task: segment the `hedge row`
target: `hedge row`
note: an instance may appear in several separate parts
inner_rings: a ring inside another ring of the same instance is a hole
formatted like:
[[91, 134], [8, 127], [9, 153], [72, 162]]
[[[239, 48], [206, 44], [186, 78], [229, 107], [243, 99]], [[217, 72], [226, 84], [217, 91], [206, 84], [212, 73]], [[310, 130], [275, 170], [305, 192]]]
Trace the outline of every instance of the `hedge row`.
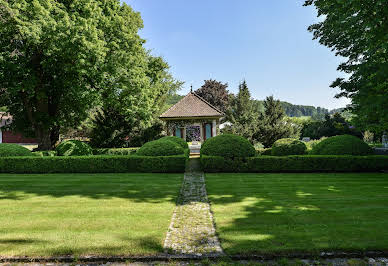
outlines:
[[280, 157], [274, 156], [262, 156], [243, 158], [236, 158], [233, 160], [224, 159], [223, 157], [201, 155], [201, 163], [202, 167], [205, 172], [367, 172], [388, 171], [388, 156], [336, 156], [326, 155], [284, 156]]
[[132, 155], [136, 153], [139, 148], [100, 148], [96, 149], [93, 149], [93, 155]]
[[108, 156], [104, 155], [98, 156], [57, 157], [4, 157], [0, 158], [0, 173], [118, 173], [141, 172], [169, 173], [180, 172], [178, 173], [184, 172], [187, 158], [187, 152], [185, 155], [167, 156], [160, 157], [132, 156]]

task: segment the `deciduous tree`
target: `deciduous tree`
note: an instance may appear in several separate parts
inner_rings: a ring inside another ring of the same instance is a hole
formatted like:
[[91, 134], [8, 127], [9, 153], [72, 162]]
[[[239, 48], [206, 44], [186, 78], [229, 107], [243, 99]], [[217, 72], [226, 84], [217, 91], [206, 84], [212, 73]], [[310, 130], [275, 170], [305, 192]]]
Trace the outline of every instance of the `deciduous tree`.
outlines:
[[226, 83], [222, 83], [218, 81], [210, 79], [211, 80], [206, 80], [204, 81], [204, 85], [202, 85], [202, 87], [195, 91], [195, 93], [217, 108], [223, 112], [227, 110], [229, 103], [229, 91], [227, 90], [228, 84]]
[[102, 99], [106, 102], [111, 101], [110, 106], [126, 104], [126, 115], [149, 121], [154, 113], [155, 102], [165, 88], [153, 85], [153, 81], [160, 73], [151, 69], [164, 68], [163, 60], [151, 57], [143, 47], [144, 41], [138, 36], [138, 30], [143, 26], [140, 14], [134, 11], [127, 5], [118, 0], [44, 0], [19, 0], [0, 0], [0, 106], [6, 106], [13, 119], [12, 126], [25, 133], [33, 133], [39, 139], [39, 149], [51, 149], [58, 139], [60, 130], [76, 126], [87, 117], [89, 109], [96, 105], [101, 105]]
[[367, 128], [377, 131], [382, 131], [388, 129], [388, 34], [388, 5], [386, 0], [353, 0], [349, 1], [317, 0], [306, 0], [305, 6], [313, 5], [318, 9], [318, 16], [324, 18], [319, 22], [308, 27], [314, 35], [314, 39], [318, 39], [320, 43], [332, 49], [339, 56], [346, 57], [346, 61], [339, 65], [338, 70], [348, 74], [349, 78], [338, 78], [331, 86], [341, 90], [337, 97], [348, 97], [352, 100], [351, 111], [356, 114], [355, 121]]

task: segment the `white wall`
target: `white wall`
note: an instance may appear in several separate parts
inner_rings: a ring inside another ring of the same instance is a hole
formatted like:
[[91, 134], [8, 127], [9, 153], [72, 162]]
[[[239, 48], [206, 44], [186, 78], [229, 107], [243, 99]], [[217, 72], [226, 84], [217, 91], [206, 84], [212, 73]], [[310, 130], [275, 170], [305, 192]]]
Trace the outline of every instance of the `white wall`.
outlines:
[[0, 128], [0, 143], [2, 143], [2, 132]]

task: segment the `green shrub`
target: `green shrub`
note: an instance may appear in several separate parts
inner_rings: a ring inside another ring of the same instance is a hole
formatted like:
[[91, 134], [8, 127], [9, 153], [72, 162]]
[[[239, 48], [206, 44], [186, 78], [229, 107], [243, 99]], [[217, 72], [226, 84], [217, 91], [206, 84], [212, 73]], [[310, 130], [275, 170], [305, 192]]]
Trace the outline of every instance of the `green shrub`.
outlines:
[[166, 136], [159, 139], [160, 140], [166, 140], [174, 142], [181, 146], [184, 149], [188, 149], [189, 147], [187, 143], [184, 139], [174, 136]]
[[370, 146], [360, 139], [354, 136], [348, 135], [341, 135], [337, 136], [331, 137], [322, 141], [314, 146], [310, 154], [317, 155], [366, 155], [373, 154], [373, 150]]
[[276, 141], [275, 142], [272, 147], [271, 154], [271, 155], [276, 156], [300, 155], [302, 155], [306, 153], [306, 148], [307, 150], [306, 144], [301, 141], [295, 139], [289, 138], [284, 138]]
[[156, 141], [152, 141], [145, 144], [138, 150], [136, 154], [140, 156], [167, 156], [184, 154], [184, 150], [180, 145], [175, 142], [168, 140], [154, 140]]
[[269, 156], [273, 153], [271, 151], [273, 150], [270, 148], [264, 148], [262, 149], [258, 149], [256, 150], [259, 156], [260, 155], [264, 155]]
[[231, 159], [239, 157], [250, 157], [255, 156], [256, 152], [254, 148], [250, 142], [246, 139], [240, 136], [229, 134], [223, 134], [206, 140], [202, 146], [200, 153], [204, 155], [219, 156], [226, 158], [231, 158]]
[[0, 143], [0, 157], [19, 156], [31, 156], [33, 155], [30, 150], [22, 146], [17, 144], [5, 143]]
[[369, 156], [333, 155], [311, 155], [277, 156], [261, 156], [245, 158], [237, 158], [233, 160], [217, 156], [211, 156], [201, 155], [201, 165], [204, 172], [250, 172], [254, 173], [277, 172], [359, 172], [369, 172], [388, 171], [388, 156], [376, 155]]
[[93, 149], [93, 154], [96, 155], [133, 155], [137, 152], [139, 148], [101, 148], [99, 149]]
[[182, 155], [159, 157], [135, 156], [110, 156], [102, 155], [100, 156], [72, 156], [44, 157], [31, 156], [33, 157], [0, 157], [0, 173], [121, 173], [144, 172], [167, 173], [181, 173], [185, 171], [187, 156]]
[[56, 149], [58, 157], [59, 156], [77, 156], [92, 155], [93, 151], [91, 147], [86, 143], [82, 142], [78, 140], [67, 140], [58, 145]]
[[56, 156], [57, 154], [58, 153], [54, 150], [50, 150], [52, 151], [40, 151], [32, 152], [33, 155], [43, 157], [47, 156], [52, 157]]
[[307, 148], [307, 152], [311, 152], [311, 151], [313, 148], [315, 146], [322, 141], [328, 138], [326, 137], [322, 137], [322, 138], [315, 140], [311, 140], [307, 142], [305, 142]]

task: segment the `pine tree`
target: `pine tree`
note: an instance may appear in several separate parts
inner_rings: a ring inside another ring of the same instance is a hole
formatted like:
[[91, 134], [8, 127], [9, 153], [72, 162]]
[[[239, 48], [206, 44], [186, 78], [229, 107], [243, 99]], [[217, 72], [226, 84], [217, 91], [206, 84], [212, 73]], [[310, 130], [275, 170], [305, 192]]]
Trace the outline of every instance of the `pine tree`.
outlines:
[[285, 121], [285, 112], [279, 100], [275, 100], [273, 96], [268, 96], [264, 102], [265, 111], [259, 115], [257, 126], [254, 134], [253, 135], [253, 139], [262, 143], [266, 147], [271, 147], [273, 143], [277, 140], [281, 138], [292, 137], [298, 137], [298, 132], [291, 123]]
[[252, 138], [254, 131], [256, 123], [257, 112], [253, 101], [248, 87], [245, 79], [239, 86], [239, 91], [236, 96], [232, 95], [231, 98], [231, 103], [226, 116], [227, 121], [231, 123], [231, 125], [226, 127], [223, 132], [228, 133], [236, 134], [244, 137], [253, 142]]

